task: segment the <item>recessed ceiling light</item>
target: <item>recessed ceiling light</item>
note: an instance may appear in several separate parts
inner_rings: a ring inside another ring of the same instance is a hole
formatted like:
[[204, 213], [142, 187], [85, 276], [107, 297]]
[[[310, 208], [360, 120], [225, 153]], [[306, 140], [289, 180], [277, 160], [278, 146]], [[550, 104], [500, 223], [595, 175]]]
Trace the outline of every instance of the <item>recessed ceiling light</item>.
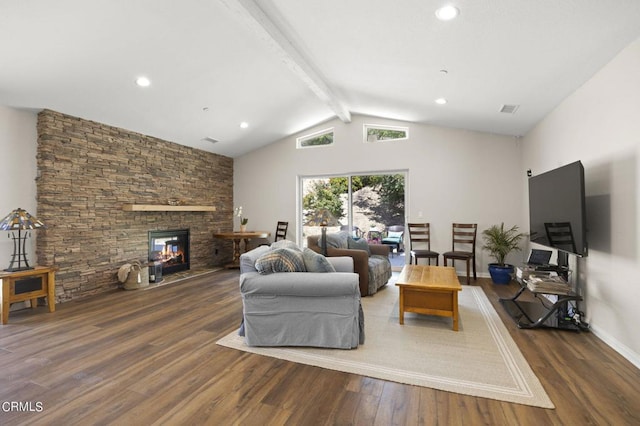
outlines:
[[440, 105], [443, 105], [447, 103], [447, 99], [443, 98], [439, 98], [435, 100], [435, 104], [436, 103]]
[[249, 123], [247, 122], [241, 122], [240, 124], [240, 128], [245, 129], [249, 127]]
[[150, 86], [151, 82], [150, 81], [147, 77], [141, 76], [136, 79], [136, 84], [141, 87], [146, 87]]
[[440, 8], [435, 11], [435, 14], [438, 19], [443, 21], [447, 21], [451, 20], [455, 18], [459, 15], [459, 9], [451, 5], [447, 5]]

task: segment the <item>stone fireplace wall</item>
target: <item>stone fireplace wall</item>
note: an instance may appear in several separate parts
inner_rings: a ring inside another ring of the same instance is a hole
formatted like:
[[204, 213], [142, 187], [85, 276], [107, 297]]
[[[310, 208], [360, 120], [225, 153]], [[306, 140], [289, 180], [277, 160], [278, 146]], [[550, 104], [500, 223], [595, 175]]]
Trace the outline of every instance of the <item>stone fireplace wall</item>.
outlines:
[[[118, 288], [117, 271], [120, 266], [133, 260], [147, 261], [148, 231], [189, 228], [191, 233], [191, 268], [219, 266], [230, 261], [231, 251], [229, 244], [215, 239], [212, 233], [233, 230], [233, 159], [144, 135], [44, 109], [38, 116], [37, 187], [38, 216], [48, 227], [44, 230], [38, 230], [36, 254], [40, 265], [57, 265], [56, 284], [56, 297], [59, 302]], [[185, 204], [215, 206], [216, 212], [142, 212], [122, 211], [123, 204], [166, 204], [171, 197], [183, 200]]]

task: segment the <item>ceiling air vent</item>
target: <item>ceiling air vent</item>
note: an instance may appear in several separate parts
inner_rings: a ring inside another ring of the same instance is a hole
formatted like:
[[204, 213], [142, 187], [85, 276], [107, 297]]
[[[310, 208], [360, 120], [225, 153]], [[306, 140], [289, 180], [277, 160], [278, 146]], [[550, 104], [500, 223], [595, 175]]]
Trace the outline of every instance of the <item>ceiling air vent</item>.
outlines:
[[501, 113], [514, 114], [517, 110], [519, 107], [519, 105], [513, 105], [503, 104], [500, 110]]
[[217, 143], [220, 141], [216, 139], [211, 137], [206, 137], [201, 140], [204, 141], [212, 143]]

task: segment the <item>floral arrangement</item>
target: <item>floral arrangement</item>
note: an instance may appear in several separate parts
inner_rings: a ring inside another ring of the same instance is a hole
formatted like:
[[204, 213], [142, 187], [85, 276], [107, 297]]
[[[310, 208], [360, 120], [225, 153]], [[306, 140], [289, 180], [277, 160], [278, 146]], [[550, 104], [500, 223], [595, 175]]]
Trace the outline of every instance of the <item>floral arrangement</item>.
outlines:
[[234, 216], [236, 216], [240, 218], [240, 225], [247, 225], [248, 221], [248, 218], [244, 217], [243, 216], [243, 207], [241, 206], [234, 208]]

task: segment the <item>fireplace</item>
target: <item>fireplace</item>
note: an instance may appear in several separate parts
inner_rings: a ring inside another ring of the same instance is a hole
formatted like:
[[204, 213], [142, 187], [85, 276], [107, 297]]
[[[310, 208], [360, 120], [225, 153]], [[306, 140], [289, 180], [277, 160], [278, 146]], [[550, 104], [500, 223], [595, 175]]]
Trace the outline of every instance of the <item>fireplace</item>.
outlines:
[[161, 275], [171, 274], [176, 272], [190, 269], [189, 256], [189, 229], [181, 229], [179, 230], [153, 231], [149, 231], [149, 261], [154, 263], [156, 266], [161, 265]]

